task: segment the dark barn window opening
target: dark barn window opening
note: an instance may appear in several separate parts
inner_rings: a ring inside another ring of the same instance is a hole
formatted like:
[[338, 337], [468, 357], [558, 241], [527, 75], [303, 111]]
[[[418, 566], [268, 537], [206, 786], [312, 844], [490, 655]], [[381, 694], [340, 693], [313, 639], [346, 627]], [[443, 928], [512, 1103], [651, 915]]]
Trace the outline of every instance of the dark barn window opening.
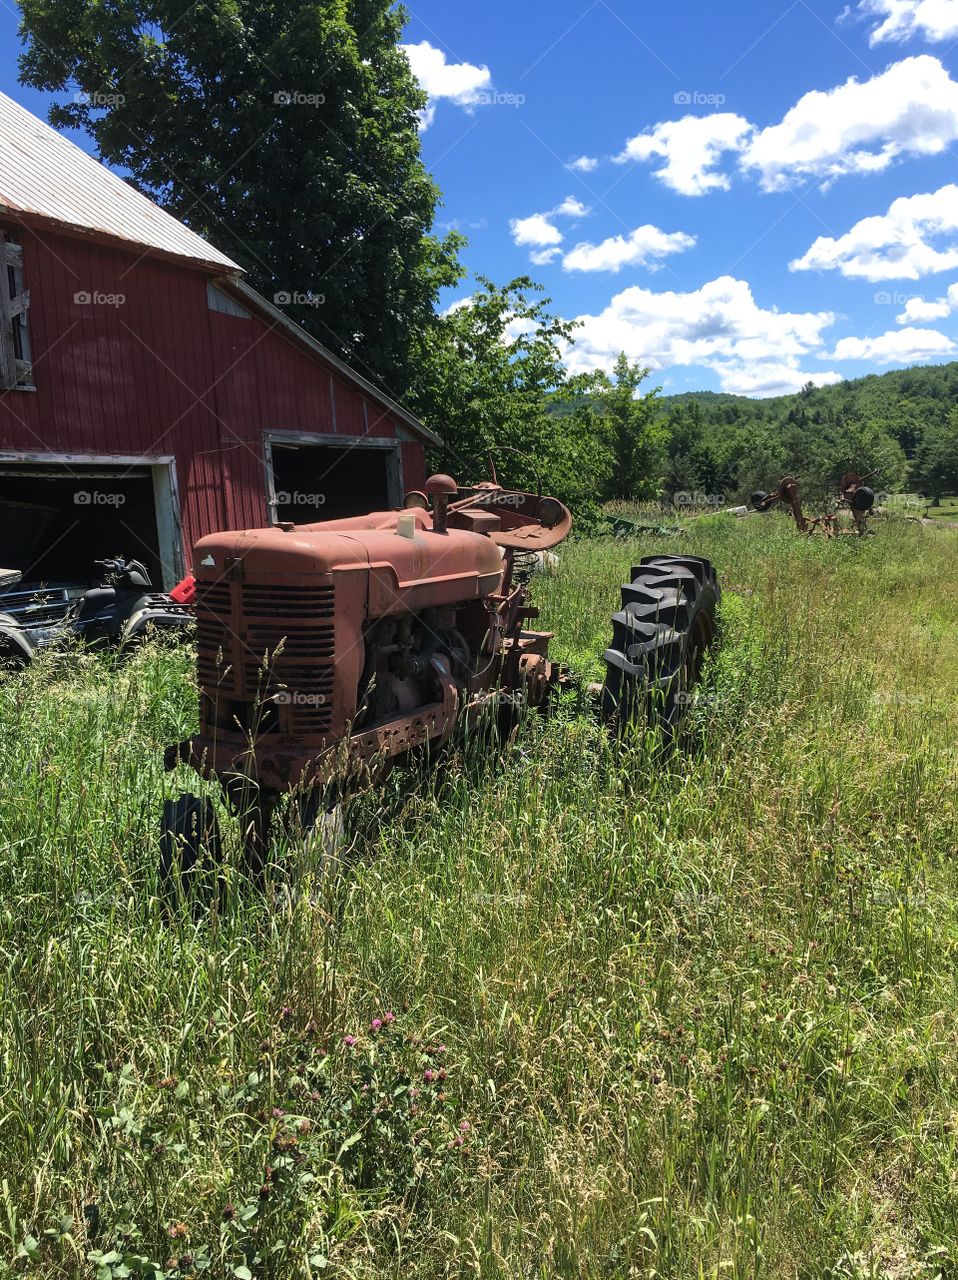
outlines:
[[86, 583], [99, 579], [95, 560], [121, 555], [144, 563], [155, 585], [162, 581], [153, 477], [149, 467], [56, 466], [0, 462], [0, 567], [21, 571], [24, 583]]
[[270, 440], [274, 521], [302, 524], [353, 517], [398, 506], [401, 499], [398, 451], [392, 446], [314, 444], [286, 442], [275, 438]]

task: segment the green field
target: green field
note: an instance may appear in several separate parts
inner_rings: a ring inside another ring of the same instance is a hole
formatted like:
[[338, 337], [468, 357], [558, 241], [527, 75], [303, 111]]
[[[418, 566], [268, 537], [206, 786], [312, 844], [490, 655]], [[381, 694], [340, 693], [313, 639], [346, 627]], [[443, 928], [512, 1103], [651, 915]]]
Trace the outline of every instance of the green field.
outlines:
[[931, 518], [958, 522], [958, 497], [943, 497], [938, 506], [928, 506], [927, 515]]
[[155, 854], [160, 800], [196, 782], [161, 772], [161, 747], [191, 731], [195, 698], [188, 655], [144, 652], [122, 670], [82, 654], [52, 659], [0, 685], [0, 1273], [49, 1280], [132, 1276], [482, 1278], [770, 1277], [921, 1280], [958, 1275], [958, 873], [956, 866], [958, 533], [887, 521], [871, 539], [800, 540], [784, 514], [760, 520], [702, 519], [685, 537], [569, 544], [557, 576], [536, 580], [545, 623], [558, 633], [557, 655], [593, 677], [627, 567], [649, 550], [685, 550], [714, 558], [724, 586], [724, 647], [692, 712], [689, 750], [664, 762], [646, 744], [616, 745], [572, 702], [548, 722], [528, 722], [502, 754], [475, 740], [427, 777], [395, 773], [384, 791], [353, 804], [343, 867], [321, 878], [318, 849], [286, 848], [287, 884], [265, 896], [240, 891], [222, 916], [166, 921], [156, 903]]

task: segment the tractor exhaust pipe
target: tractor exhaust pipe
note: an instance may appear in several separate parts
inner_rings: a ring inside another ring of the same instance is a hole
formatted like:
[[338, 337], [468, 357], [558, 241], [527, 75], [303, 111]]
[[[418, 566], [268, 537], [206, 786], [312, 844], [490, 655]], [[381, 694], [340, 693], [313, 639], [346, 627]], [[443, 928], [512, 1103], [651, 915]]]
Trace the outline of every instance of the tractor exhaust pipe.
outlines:
[[433, 532], [443, 534], [447, 532], [448, 507], [450, 499], [455, 497], [458, 493], [458, 488], [455, 481], [448, 475], [442, 473], [431, 476], [427, 481], [425, 487], [425, 494], [432, 499], [433, 518], [432, 522]]

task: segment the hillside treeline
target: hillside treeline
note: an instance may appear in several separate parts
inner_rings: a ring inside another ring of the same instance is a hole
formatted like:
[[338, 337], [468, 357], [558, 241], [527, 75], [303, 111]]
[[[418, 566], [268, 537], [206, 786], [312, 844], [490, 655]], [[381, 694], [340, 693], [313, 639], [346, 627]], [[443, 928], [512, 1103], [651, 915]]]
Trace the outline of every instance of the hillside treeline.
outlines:
[[522, 487], [539, 485], [570, 503], [582, 517], [613, 499], [725, 505], [744, 500], [756, 489], [772, 489], [785, 474], [795, 475], [810, 502], [835, 493], [843, 472], [874, 473], [873, 485], [880, 492], [921, 492], [931, 497], [958, 492], [958, 363], [896, 371], [820, 388], [808, 385], [796, 395], [760, 400], [706, 392], [664, 397], [647, 369], [621, 355], [611, 372], [571, 375], [566, 365], [576, 329], [553, 313], [535, 282], [522, 277], [501, 288], [484, 279], [468, 300], [445, 314], [429, 336], [419, 359], [420, 385], [410, 398], [446, 443], [434, 464], [466, 481], [488, 476], [491, 454], [503, 482]]
[[799, 394], [762, 400], [712, 393], [694, 393], [659, 399], [658, 408], [668, 439], [668, 487], [743, 497], [754, 488], [767, 488], [788, 472], [799, 477], [809, 494], [832, 491], [844, 470], [877, 471], [874, 481], [877, 490], [921, 492], [933, 497], [958, 492], [958, 363], [894, 371], [820, 388], [807, 385]]

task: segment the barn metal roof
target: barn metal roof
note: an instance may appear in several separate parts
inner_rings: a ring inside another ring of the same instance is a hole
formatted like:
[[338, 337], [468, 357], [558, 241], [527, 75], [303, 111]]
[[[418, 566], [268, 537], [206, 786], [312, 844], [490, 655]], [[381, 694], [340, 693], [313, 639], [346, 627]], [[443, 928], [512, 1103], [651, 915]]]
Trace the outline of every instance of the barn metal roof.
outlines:
[[0, 212], [47, 219], [59, 225], [111, 236], [137, 246], [239, 273], [238, 265], [71, 142], [8, 96], [0, 92]]

